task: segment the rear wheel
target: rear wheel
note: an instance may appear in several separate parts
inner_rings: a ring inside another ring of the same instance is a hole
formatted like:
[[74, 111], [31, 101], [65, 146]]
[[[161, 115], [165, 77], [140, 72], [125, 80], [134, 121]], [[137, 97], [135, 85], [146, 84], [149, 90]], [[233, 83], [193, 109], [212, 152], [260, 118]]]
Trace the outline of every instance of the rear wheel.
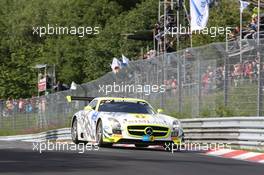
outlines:
[[77, 121], [78, 120], [74, 119], [71, 129], [71, 133], [72, 141], [76, 144], [80, 143], [80, 141], [78, 139], [78, 134], [77, 125]]
[[103, 142], [103, 130], [102, 121], [99, 121], [99, 122], [96, 129], [96, 139], [99, 147], [111, 147], [112, 145], [112, 143], [107, 143]]

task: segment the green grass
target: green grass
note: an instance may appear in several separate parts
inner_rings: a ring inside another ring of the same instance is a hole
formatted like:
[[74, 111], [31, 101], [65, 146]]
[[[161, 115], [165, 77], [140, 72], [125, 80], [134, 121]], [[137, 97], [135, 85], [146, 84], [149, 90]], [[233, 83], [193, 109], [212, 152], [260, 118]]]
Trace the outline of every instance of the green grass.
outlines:
[[53, 129], [56, 129], [70, 126], [71, 116], [71, 114], [70, 114], [66, 116], [48, 115], [46, 118], [45, 122], [43, 122], [39, 121], [39, 117], [38, 114], [34, 113], [32, 114], [20, 114], [12, 116], [1, 117], [0, 120], [0, 136], [14, 135], [19, 134], [27, 134], [36, 133]]

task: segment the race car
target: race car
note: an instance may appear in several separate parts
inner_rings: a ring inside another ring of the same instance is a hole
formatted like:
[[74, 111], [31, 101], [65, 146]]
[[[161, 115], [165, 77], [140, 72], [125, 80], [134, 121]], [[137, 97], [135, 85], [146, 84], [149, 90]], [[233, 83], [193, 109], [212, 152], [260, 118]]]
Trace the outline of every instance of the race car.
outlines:
[[71, 133], [72, 141], [77, 144], [81, 142], [90, 142], [97, 143], [100, 147], [104, 146], [108, 147], [114, 144], [133, 144], [137, 147], [146, 147], [150, 145], [165, 145], [165, 143], [181, 144], [184, 140], [184, 133], [179, 120], [167, 115], [161, 114], [162, 110], [158, 109], [156, 112], [153, 108], [147, 101], [141, 99], [131, 98], [101, 97], [94, 98], [92, 97], [74, 97], [68, 96], [67, 98], [69, 102], [73, 100], [85, 100], [90, 102], [86, 107], [73, 115], [71, 122]]

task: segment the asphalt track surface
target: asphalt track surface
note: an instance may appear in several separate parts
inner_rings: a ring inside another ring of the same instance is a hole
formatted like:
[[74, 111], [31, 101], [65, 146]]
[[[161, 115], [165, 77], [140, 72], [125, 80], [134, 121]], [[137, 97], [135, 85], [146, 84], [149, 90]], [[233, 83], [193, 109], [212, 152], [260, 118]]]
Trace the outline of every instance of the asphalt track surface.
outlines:
[[264, 175], [264, 165], [262, 164], [248, 162], [207, 156], [197, 152], [177, 152], [173, 154], [169, 152], [153, 150], [129, 148], [101, 148], [97, 151], [86, 151], [85, 153], [81, 154], [74, 151], [51, 151], [40, 153], [33, 149], [32, 143], [18, 142], [6, 142], [0, 141], [0, 174], [66, 174], [77, 175], [81, 174], [90, 175], [97, 175], [101, 174], [114, 175], [120, 174], [125, 175], [138, 175], [142, 174], [147, 175], [225, 175]]

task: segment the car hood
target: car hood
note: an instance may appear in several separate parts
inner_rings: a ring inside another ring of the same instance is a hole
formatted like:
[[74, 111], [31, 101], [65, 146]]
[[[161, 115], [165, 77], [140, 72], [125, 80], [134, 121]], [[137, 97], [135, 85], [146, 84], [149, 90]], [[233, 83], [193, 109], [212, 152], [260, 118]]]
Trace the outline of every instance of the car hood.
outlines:
[[[100, 112], [100, 115], [104, 117], [111, 118], [113, 118], [117, 120], [123, 125], [135, 125], [140, 124], [140, 125], [144, 124], [149, 125], [161, 125], [165, 126], [172, 125], [173, 118], [170, 117], [162, 114], [142, 114], [126, 113], [108, 112]], [[176, 120], [175, 118], [174, 120]]]

